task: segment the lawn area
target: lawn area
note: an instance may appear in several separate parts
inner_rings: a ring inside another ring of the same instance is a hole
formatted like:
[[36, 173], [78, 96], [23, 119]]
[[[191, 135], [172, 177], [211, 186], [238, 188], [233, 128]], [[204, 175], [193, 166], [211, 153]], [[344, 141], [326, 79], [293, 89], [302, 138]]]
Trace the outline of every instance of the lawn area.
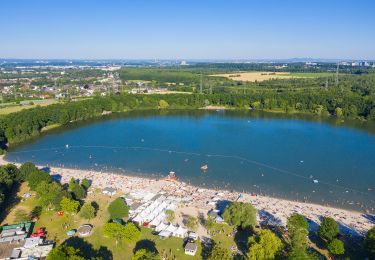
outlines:
[[40, 106], [46, 106], [57, 103], [60, 101], [53, 99], [47, 99], [45, 100], [29, 100], [31, 101], [35, 104], [31, 105], [28, 105], [24, 106], [13, 103], [14, 104], [8, 104], [8, 105], [4, 107], [0, 106], [0, 115], [4, 115], [12, 113], [18, 112], [24, 109], [28, 109], [33, 108], [39, 105]]

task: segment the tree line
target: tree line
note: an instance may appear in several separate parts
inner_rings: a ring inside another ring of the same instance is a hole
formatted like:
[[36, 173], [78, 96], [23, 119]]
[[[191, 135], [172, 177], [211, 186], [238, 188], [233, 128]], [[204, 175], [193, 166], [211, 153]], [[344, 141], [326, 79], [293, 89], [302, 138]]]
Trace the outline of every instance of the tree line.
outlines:
[[176, 94], [154, 95], [134, 95], [128, 94], [114, 95], [106, 97], [98, 97], [89, 100], [73, 101], [61, 104], [54, 104], [47, 107], [37, 107], [10, 114], [0, 118], [0, 144], [4, 145], [5, 142], [14, 143], [18, 143], [39, 135], [42, 130], [47, 126], [56, 124], [65, 125], [75, 121], [79, 121], [101, 116], [104, 111], [121, 112], [130, 110], [151, 109], [195, 109], [204, 107], [210, 105], [217, 105], [240, 109], [251, 109], [272, 111], [276, 110], [288, 113], [295, 113], [295, 112], [315, 114], [321, 116], [330, 116], [360, 118], [371, 120], [375, 120], [375, 101], [370, 99], [365, 99], [359, 95], [338, 96], [333, 92], [328, 91], [323, 93], [319, 92], [312, 92], [308, 93], [304, 92], [256, 92], [249, 94], [221, 93], [207, 94]]

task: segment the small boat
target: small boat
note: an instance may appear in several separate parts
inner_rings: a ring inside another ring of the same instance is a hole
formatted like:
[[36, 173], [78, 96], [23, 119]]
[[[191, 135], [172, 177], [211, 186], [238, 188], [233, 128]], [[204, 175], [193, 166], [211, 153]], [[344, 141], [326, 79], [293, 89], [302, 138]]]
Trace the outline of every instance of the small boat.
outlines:
[[67, 148], [69, 148], [69, 145], [67, 144], [64, 146]]
[[203, 171], [207, 171], [208, 169], [208, 165], [206, 164], [202, 166], [199, 168]]
[[319, 182], [317, 181], [319, 180], [315, 179], [312, 181], [316, 184]]

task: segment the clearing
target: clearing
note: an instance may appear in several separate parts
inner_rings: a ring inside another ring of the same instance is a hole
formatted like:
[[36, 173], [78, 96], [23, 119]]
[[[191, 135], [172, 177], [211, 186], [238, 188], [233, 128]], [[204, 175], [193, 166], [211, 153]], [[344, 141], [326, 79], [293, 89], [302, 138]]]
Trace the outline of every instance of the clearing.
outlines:
[[249, 81], [247, 82], [264, 81], [274, 79], [300, 78], [306, 78], [323, 77], [332, 76], [332, 73], [300, 73], [280, 72], [233, 72], [235, 73], [218, 74], [214, 74], [209, 76], [222, 77], [223, 77], [237, 81]]

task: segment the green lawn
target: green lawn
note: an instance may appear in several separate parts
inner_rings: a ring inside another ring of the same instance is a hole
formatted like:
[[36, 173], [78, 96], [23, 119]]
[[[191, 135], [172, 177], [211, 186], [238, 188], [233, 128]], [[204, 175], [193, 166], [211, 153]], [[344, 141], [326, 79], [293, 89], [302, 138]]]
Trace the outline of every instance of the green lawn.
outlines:
[[3, 107], [4, 106], [0, 106], [0, 115], [4, 115], [12, 113], [18, 112], [24, 109], [28, 109], [33, 108], [39, 105], [40, 106], [46, 106], [57, 103], [60, 101], [53, 99], [47, 99], [45, 100], [29, 100], [31, 101], [35, 104], [33, 105], [29, 105], [25, 106], [19, 105], [15, 103], [10, 103]]

